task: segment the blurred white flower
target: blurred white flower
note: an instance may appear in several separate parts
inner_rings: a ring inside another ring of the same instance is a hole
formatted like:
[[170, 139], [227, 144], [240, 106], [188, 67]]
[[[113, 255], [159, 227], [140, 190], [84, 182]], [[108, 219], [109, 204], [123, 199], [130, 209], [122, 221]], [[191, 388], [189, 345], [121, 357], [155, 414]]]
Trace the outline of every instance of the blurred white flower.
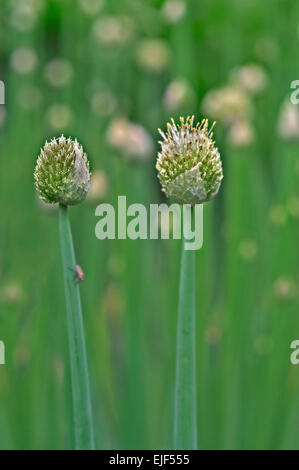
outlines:
[[14, 304], [18, 303], [23, 300], [24, 294], [22, 287], [16, 282], [11, 282], [13, 283], [6, 284], [2, 289], [0, 293], [0, 296], [1, 300], [7, 303]]
[[110, 145], [121, 150], [130, 160], [145, 160], [153, 153], [153, 142], [150, 136], [144, 128], [140, 125], [130, 122], [123, 118], [117, 118], [111, 122], [107, 132], [107, 140]]
[[185, 12], [186, 8], [186, 4], [185, 1], [181, 0], [166, 0], [162, 8], [162, 12], [165, 19], [171, 23], [175, 23], [179, 21], [183, 16]]
[[255, 137], [255, 133], [252, 124], [248, 120], [244, 119], [240, 119], [233, 122], [229, 129], [228, 135], [228, 139], [232, 146], [237, 147], [245, 147], [249, 145], [253, 142]]
[[239, 246], [239, 253], [241, 258], [245, 261], [251, 261], [255, 258], [257, 254], [258, 248], [256, 241], [250, 239], [246, 239], [242, 241], [241, 242]]
[[150, 136], [143, 127], [137, 124], [130, 124], [127, 139], [124, 146], [125, 153], [127, 154], [129, 158], [134, 159], [146, 159], [152, 154], [153, 150], [153, 144], [152, 140]]
[[103, 6], [104, 2], [104, 0], [78, 0], [80, 8], [86, 15], [91, 16], [92, 16], [98, 13]]
[[170, 62], [171, 52], [167, 43], [167, 42], [161, 39], [146, 39], [141, 41], [138, 47], [136, 52], [137, 60], [140, 66], [150, 71], [155, 72], [159, 72], [165, 70], [169, 66]]
[[269, 218], [270, 220], [274, 225], [281, 226], [285, 224], [287, 219], [287, 213], [285, 207], [281, 204], [274, 204], [270, 209], [269, 214]]
[[124, 144], [128, 130], [129, 126], [129, 122], [124, 118], [117, 118], [112, 121], [111, 122], [108, 128], [107, 135], [107, 139], [109, 144], [114, 147], [118, 148], [122, 148]]
[[34, 26], [44, 5], [41, 0], [16, 0], [14, 1], [12, 0], [11, 5], [11, 19], [10, 17], [11, 24], [14, 28], [22, 32], [27, 32], [33, 29]]
[[86, 199], [90, 201], [96, 202], [100, 200], [102, 200], [106, 197], [108, 189], [108, 183], [106, 173], [102, 170], [96, 170], [93, 174], [92, 172], [90, 186]]
[[286, 100], [283, 104], [280, 111], [278, 121], [278, 131], [279, 135], [285, 139], [295, 139], [299, 138], [299, 111], [297, 107], [288, 100]]
[[250, 98], [244, 91], [232, 86], [223, 86], [225, 87], [210, 90], [205, 96], [202, 103], [202, 109], [204, 113], [226, 124], [230, 124], [236, 120], [248, 118], [252, 115], [252, 104]]
[[52, 104], [46, 114], [47, 123], [54, 131], [58, 131], [60, 132], [67, 128], [71, 124], [72, 118], [72, 111], [70, 107], [64, 104]]
[[122, 45], [128, 42], [133, 37], [134, 33], [134, 24], [130, 17], [124, 16], [117, 17], [113, 16], [100, 16], [94, 23], [92, 29], [93, 34], [96, 39], [101, 43], [107, 45]]
[[42, 99], [42, 94], [39, 88], [33, 85], [28, 84], [24, 84], [17, 92], [17, 97], [19, 105], [23, 108], [27, 110], [31, 110], [36, 108], [41, 105]]
[[48, 63], [45, 68], [45, 77], [48, 83], [54, 87], [62, 87], [68, 84], [72, 77], [73, 73], [73, 69], [72, 65], [68, 60], [61, 58], [55, 58]]
[[253, 93], [257, 93], [262, 91], [266, 87], [268, 80], [266, 73], [263, 67], [258, 64], [248, 64], [236, 68], [231, 72], [230, 79], [233, 84], [248, 92]]
[[166, 109], [170, 111], [174, 111], [177, 110], [183, 106], [190, 104], [195, 102], [196, 98], [194, 91], [188, 81], [184, 79], [178, 79], [171, 82], [168, 86], [165, 92], [163, 99], [163, 103]]
[[11, 66], [17, 73], [22, 74], [26, 74], [32, 72], [36, 65], [37, 61], [37, 55], [33, 49], [29, 48], [22, 47], [17, 49], [12, 53], [11, 60]]
[[99, 91], [94, 94], [91, 98], [91, 107], [94, 114], [99, 117], [108, 116], [112, 114], [116, 107], [116, 100], [114, 96], [108, 91]]
[[293, 279], [287, 276], [281, 276], [275, 281], [274, 286], [275, 295], [281, 299], [286, 299], [284, 300], [290, 299], [295, 297], [297, 289], [296, 290], [296, 285]]

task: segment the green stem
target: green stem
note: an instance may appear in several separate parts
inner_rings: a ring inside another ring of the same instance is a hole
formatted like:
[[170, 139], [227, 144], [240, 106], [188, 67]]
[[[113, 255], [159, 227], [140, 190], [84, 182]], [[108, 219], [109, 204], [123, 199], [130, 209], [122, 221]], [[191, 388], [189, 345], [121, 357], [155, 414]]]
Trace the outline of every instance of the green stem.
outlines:
[[[179, 306], [178, 318], [177, 337], [176, 364], [175, 399], [174, 422], [174, 448], [183, 450], [196, 449], [197, 445], [196, 404], [196, 388], [195, 365], [195, 263], [194, 250], [184, 250], [184, 238], [182, 241], [182, 251], [180, 277]], [[194, 216], [194, 212], [192, 207], [192, 220]]]
[[94, 443], [92, 417], [87, 363], [81, 303], [79, 287], [74, 276], [76, 263], [71, 230], [68, 215], [67, 206], [59, 205], [59, 225], [64, 276], [66, 299], [68, 333], [69, 339], [70, 357], [72, 384], [73, 406], [75, 429], [75, 441], [76, 449], [94, 449]]

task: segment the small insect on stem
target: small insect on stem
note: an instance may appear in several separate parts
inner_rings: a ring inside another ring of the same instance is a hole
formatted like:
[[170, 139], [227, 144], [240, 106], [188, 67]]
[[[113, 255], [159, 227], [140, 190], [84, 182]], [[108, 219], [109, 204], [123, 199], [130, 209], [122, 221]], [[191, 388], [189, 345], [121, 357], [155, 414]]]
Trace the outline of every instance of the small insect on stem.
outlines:
[[74, 269], [70, 268], [74, 273], [74, 280], [79, 283], [84, 281], [85, 278], [84, 273], [82, 269], [79, 265], [76, 265]]
[[81, 282], [84, 281], [84, 273], [82, 269], [79, 265], [76, 265], [75, 268], [75, 274], [77, 282]]

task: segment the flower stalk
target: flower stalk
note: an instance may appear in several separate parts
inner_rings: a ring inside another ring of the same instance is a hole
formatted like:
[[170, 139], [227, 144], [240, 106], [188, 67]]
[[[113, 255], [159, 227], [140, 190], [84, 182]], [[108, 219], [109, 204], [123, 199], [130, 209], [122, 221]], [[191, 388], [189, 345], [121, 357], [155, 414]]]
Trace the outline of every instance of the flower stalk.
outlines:
[[[215, 121], [209, 129], [208, 119], [204, 119], [193, 126], [195, 116], [189, 117], [185, 120], [182, 116], [178, 125], [173, 119], [167, 125], [166, 133], [159, 129], [159, 133], [162, 137], [161, 149], [158, 155], [156, 166], [162, 190], [174, 202], [182, 204], [191, 204], [192, 208], [192, 217], [194, 221], [194, 205], [203, 203], [212, 199], [217, 195], [223, 178], [222, 164], [219, 152], [213, 139], [213, 130]], [[196, 405], [196, 380], [195, 359], [196, 355], [195, 340], [195, 269], [194, 250], [185, 250], [185, 241], [183, 238], [181, 263], [177, 337], [175, 393], [174, 428], [174, 448], [184, 450], [197, 448]]]
[[59, 209], [59, 227], [64, 277], [67, 312], [67, 320], [69, 343], [72, 384], [73, 404], [73, 408], [75, 428], [75, 441], [76, 449], [94, 449], [94, 442], [92, 416], [88, 373], [84, 332], [81, 303], [79, 288], [74, 275], [74, 268], [76, 265], [75, 256], [67, 206], [60, 204]]
[[65, 289], [67, 313], [67, 323], [69, 343], [72, 387], [75, 440], [76, 449], [94, 449], [93, 426], [86, 352], [81, 303], [80, 294], [75, 272], [76, 264], [71, 229], [68, 216], [68, 205], [76, 205], [84, 200], [88, 192], [90, 184], [90, 178], [89, 163], [87, 157], [78, 141], [62, 136], [58, 138], [53, 138], [50, 142], [46, 142], [39, 155], [34, 172], [35, 186], [40, 198], [47, 203], [54, 204], [59, 202], [59, 226]]
[[[174, 417], [174, 448], [179, 450], [196, 449], [197, 445], [196, 404], [196, 363], [195, 359], [196, 355], [195, 346], [195, 259], [194, 250], [184, 250], [184, 238], [182, 244], [179, 299], [177, 335], [176, 358], [175, 398]], [[194, 209], [192, 206], [192, 220], [194, 217]]]

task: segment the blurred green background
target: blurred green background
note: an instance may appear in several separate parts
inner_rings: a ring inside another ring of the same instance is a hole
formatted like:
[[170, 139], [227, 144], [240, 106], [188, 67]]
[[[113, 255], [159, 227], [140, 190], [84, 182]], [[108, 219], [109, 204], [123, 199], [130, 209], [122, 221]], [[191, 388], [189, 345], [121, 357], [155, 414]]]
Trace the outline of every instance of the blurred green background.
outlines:
[[169, 118], [195, 114], [197, 120], [207, 117], [217, 121], [215, 139], [223, 160], [224, 178], [218, 198], [204, 206], [204, 246], [196, 254], [198, 446], [205, 449], [272, 449], [299, 448], [298, 432], [299, 408], [299, 367], [290, 364], [290, 342], [299, 337], [298, 292], [299, 282], [298, 243], [299, 225], [299, 107], [290, 103], [290, 82], [298, 78], [299, 7], [297, 2], [264, 0], [0, 0], [0, 78], [6, 85], [6, 104], [0, 106], [0, 339], [6, 343], [6, 365], [0, 366], [0, 449], [68, 449], [74, 446], [65, 303], [56, 208], [42, 205], [36, 195], [33, 179], [35, 161], [46, 138], [64, 134], [80, 140], [89, 156], [93, 173], [92, 187], [86, 202], [70, 210], [77, 259], [87, 278], [81, 286], [97, 448], [143, 449], [168, 448], [172, 445], [173, 404], [180, 241], [166, 240], [96, 240], [95, 231], [95, 207], [102, 202], [116, 203], [118, 195], [127, 195], [128, 203], [158, 203], [164, 201], [156, 175], [155, 164], [159, 138], [157, 128], [164, 129]]

